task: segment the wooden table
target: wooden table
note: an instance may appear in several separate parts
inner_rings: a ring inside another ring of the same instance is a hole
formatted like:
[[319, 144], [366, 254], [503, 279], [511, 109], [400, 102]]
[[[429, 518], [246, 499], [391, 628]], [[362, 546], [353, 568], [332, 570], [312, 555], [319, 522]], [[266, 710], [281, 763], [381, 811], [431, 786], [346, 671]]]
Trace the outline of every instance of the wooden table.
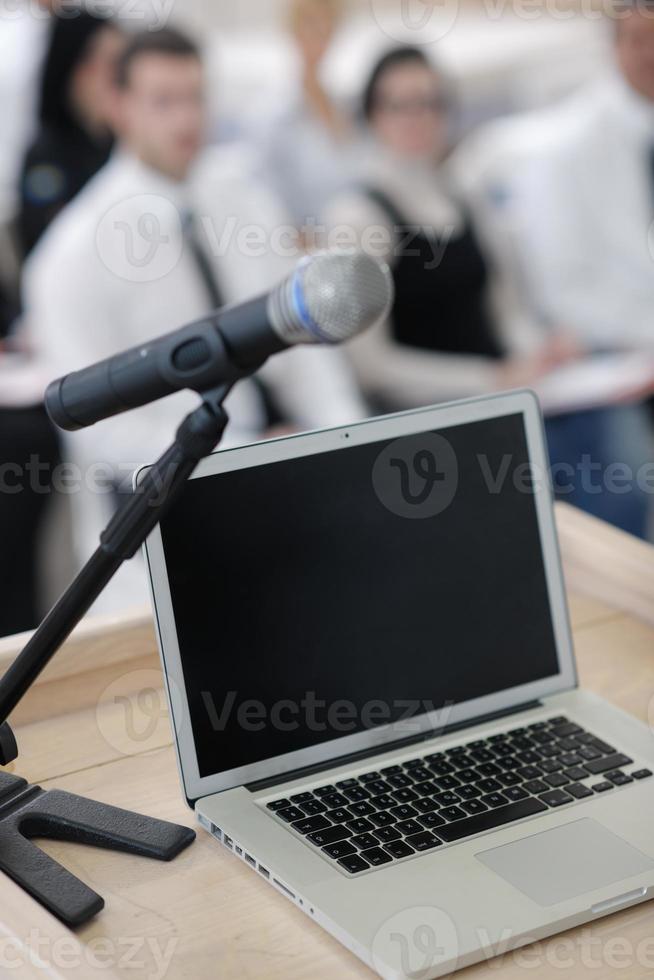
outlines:
[[[46, 843], [46, 850], [106, 898], [106, 911], [76, 935], [67, 931], [5, 878], [0, 878], [0, 976], [43, 977], [43, 969], [29, 960], [28, 950], [38, 937], [41, 960], [51, 967], [48, 977], [93, 980], [94, 976], [157, 980], [256, 978], [348, 980], [372, 977], [371, 972], [321, 929], [201, 830], [196, 844], [169, 865], [69, 844]], [[63, 650], [13, 717], [21, 751], [18, 771], [29, 780], [195, 826], [194, 816], [181, 799], [151, 621], [145, 610], [119, 621], [86, 622]], [[654, 716], [654, 550], [566, 507], [559, 517], [582, 684], [644, 720]], [[654, 973], [654, 910], [649, 903], [458, 974], [464, 980], [491, 976], [545, 978], [569, 976], [644, 978]], [[25, 638], [0, 641], [0, 671], [11, 660]], [[649, 939], [638, 955], [638, 943]]]

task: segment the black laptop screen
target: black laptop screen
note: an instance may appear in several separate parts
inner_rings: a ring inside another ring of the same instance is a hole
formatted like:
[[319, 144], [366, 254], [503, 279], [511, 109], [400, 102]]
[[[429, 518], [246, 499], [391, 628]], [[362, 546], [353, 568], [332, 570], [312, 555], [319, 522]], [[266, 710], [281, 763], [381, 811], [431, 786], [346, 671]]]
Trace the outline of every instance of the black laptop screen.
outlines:
[[162, 525], [163, 544], [200, 772], [203, 778], [344, 736], [555, 675], [559, 671], [522, 415], [518, 414], [381, 443], [367, 444], [194, 480]]

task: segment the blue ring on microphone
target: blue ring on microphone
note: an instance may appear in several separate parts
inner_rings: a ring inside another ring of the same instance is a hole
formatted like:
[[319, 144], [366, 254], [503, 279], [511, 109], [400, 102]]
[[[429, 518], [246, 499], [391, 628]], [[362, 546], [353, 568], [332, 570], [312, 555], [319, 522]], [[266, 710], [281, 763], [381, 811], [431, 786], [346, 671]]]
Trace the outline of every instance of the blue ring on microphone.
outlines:
[[[298, 313], [304, 325], [311, 334], [319, 340], [323, 342], [333, 343], [333, 339], [325, 335], [311, 315], [306, 304], [303, 291], [301, 277], [303, 270], [302, 266], [297, 269], [293, 279], [293, 299]], [[304, 265], [308, 264], [309, 259], [305, 259]]]

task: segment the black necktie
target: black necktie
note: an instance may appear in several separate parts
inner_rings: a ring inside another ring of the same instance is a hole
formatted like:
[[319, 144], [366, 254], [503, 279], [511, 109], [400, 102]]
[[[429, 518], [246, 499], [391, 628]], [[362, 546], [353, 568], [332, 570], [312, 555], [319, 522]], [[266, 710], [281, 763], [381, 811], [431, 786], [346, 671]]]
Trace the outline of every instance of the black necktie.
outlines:
[[[188, 247], [201, 281], [205, 288], [211, 309], [218, 309], [226, 304], [216, 276], [213, 264], [198, 234], [197, 224], [192, 212], [187, 211], [184, 215], [182, 221], [185, 241]], [[269, 389], [256, 375], [250, 379], [257, 386], [266, 417], [266, 426], [270, 427], [279, 424], [285, 420], [276, 405]]]

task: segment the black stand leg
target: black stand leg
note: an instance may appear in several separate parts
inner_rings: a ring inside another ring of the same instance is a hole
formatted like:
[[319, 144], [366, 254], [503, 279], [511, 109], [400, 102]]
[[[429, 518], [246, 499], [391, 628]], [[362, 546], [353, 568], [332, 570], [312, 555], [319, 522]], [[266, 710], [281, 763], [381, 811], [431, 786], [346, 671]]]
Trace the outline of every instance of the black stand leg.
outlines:
[[170, 861], [194, 840], [196, 834], [192, 830], [102, 804], [60, 791], [43, 791], [40, 787], [28, 785], [24, 779], [0, 772], [0, 868], [69, 927], [79, 926], [98, 913], [104, 906], [103, 899], [39, 849], [31, 840], [36, 837], [75, 842]]
[[[77, 842], [169, 861], [194, 841], [196, 834], [189, 828], [150, 818], [59, 791], [46, 791], [8, 773], [0, 773], [0, 868], [68, 926], [79, 926], [104, 908], [103, 899], [42, 852], [30, 839], [37, 837]], [[124, 561], [133, 557], [164, 514], [176, 500], [196, 465], [218, 445], [228, 421], [221, 404], [232, 386], [225, 386], [204, 396], [203, 404], [182, 423], [173, 445], [150, 470], [133, 496], [125, 502], [101, 537], [101, 545], [61, 599], [57, 603], [0, 682], [0, 765], [9, 765], [18, 755], [15, 739], [6, 719]]]

